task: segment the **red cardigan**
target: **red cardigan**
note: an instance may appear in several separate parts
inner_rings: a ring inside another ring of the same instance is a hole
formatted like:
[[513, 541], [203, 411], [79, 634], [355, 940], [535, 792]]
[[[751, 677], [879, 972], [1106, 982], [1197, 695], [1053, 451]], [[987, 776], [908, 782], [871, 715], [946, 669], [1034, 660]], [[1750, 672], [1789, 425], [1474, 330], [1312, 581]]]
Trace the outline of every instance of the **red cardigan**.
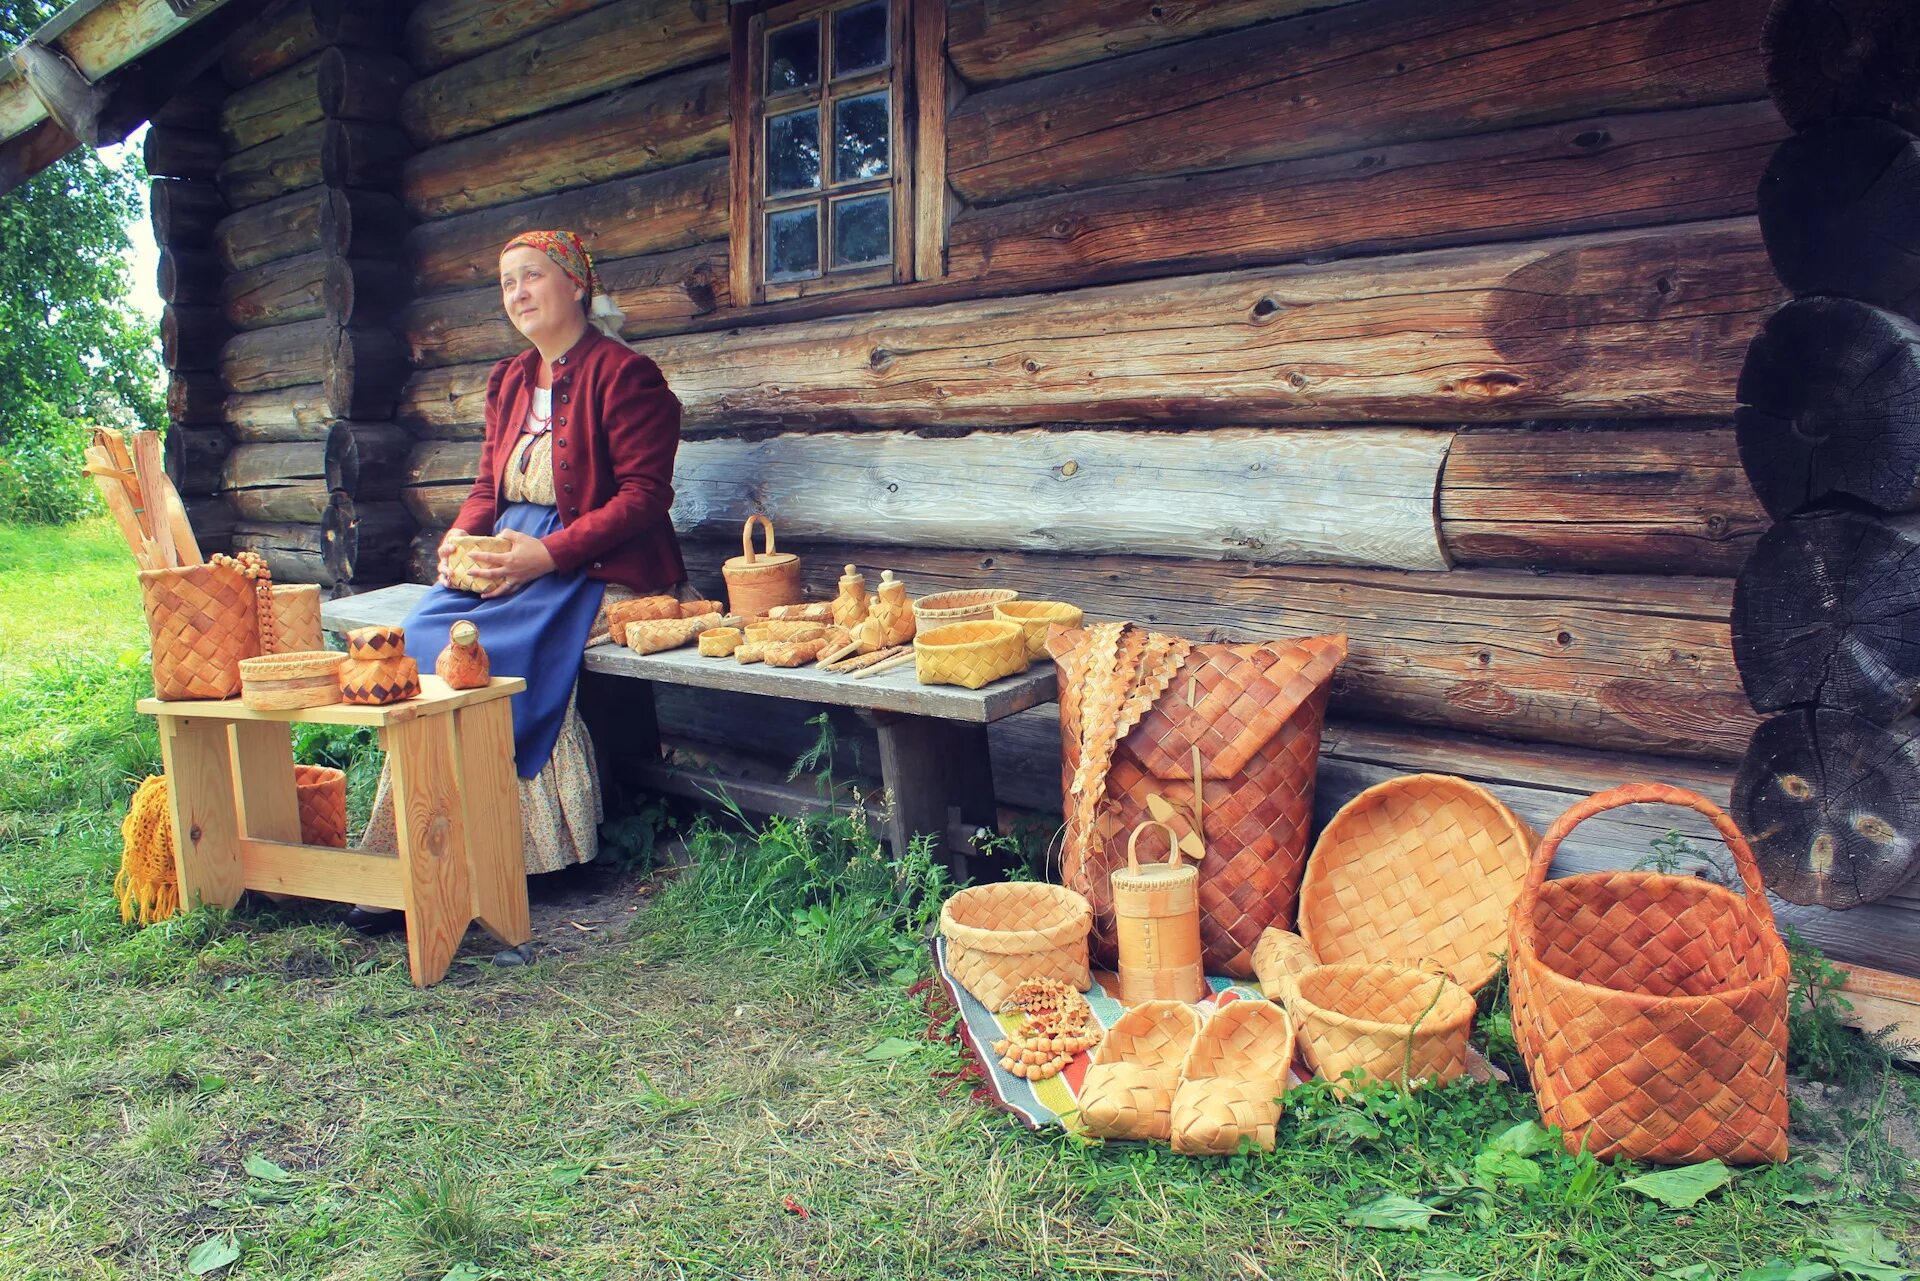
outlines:
[[[673, 465], [680, 434], [681, 408], [654, 362], [591, 328], [566, 354], [555, 361], [552, 392], [555, 498], [561, 527], [542, 540], [561, 574], [584, 568], [588, 577], [644, 591], [669, 588], [685, 579], [684, 561], [670, 519]], [[504, 492], [504, 470], [531, 406], [540, 357], [534, 348], [499, 362], [490, 375], [485, 405], [486, 428], [478, 475], [455, 524], [470, 534], [490, 533]]]

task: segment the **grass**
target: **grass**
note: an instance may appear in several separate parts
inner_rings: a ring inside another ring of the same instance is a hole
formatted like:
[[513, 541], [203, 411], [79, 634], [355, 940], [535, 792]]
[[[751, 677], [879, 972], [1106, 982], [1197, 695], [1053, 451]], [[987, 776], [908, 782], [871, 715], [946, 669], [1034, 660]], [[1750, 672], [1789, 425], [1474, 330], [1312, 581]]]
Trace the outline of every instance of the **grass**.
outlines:
[[[334, 911], [293, 904], [197, 913], [142, 931], [122, 927], [108, 892], [127, 795], [156, 761], [151, 731], [130, 709], [143, 684], [137, 595], [109, 533], [87, 526], [56, 532], [0, 529], [0, 694], [0, 1273], [12, 1278], [172, 1278], [356, 1278], [901, 1277], [1596, 1278], [1885, 1278], [1909, 1275], [1910, 1165], [1878, 1135], [1912, 1109], [1913, 1074], [1879, 1065], [1834, 1099], [1806, 1101], [1791, 1165], [1741, 1172], [1690, 1207], [1672, 1208], [1625, 1185], [1636, 1173], [1542, 1147], [1529, 1096], [1514, 1087], [1458, 1087], [1410, 1096], [1379, 1088], [1342, 1103], [1319, 1085], [1293, 1092], [1276, 1153], [1192, 1162], [1160, 1151], [1024, 1133], [947, 1082], [961, 1060], [901, 990], [926, 964], [914, 938], [946, 889], [923, 857], [883, 863], [851, 818], [745, 829], [723, 816], [688, 833], [692, 865], [676, 877], [600, 870], [601, 910], [530, 968], [494, 970], [476, 943], [437, 988], [411, 989], [400, 943], [344, 932]], [[300, 750], [349, 761], [361, 796], [374, 764], [363, 741], [316, 735]], [[1481, 1034], [1500, 1055], [1498, 992]]]

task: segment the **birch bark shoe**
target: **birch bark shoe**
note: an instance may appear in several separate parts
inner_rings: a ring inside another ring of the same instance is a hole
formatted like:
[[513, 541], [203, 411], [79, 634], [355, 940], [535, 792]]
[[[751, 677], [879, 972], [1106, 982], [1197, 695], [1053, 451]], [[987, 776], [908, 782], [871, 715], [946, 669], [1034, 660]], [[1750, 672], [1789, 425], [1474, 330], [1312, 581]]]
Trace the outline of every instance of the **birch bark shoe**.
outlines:
[[1174, 1151], [1189, 1155], [1237, 1153], [1246, 1139], [1260, 1151], [1272, 1151], [1288, 1073], [1294, 1055], [1295, 1033], [1286, 1009], [1270, 1002], [1240, 1000], [1226, 1006], [1202, 1027], [1185, 1060], [1170, 1107], [1170, 1142]]
[[1168, 1141], [1170, 1132], [1170, 1110], [1182, 1065], [1201, 1028], [1204, 1016], [1192, 1006], [1176, 1000], [1146, 1001], [1125, 1012], [1108, 1031], [1105, 1039], [1094, 1053], [1079, 1094], [1080, 1119], [1083, 1130], [1093, 1137]]

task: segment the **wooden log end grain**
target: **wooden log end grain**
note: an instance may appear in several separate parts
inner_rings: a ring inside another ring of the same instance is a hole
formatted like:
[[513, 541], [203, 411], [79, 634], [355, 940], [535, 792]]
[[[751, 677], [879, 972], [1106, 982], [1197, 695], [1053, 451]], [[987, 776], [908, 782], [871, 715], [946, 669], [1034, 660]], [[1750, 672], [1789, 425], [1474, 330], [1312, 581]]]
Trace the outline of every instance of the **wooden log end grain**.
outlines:
[[1840, 711], [1797, 710], [1771, 718], [1757, 727], [1736, 778], [1732, 796], [1732, 815], [1750, 841], [1769, 890], [1791, 902], [1845, 909], [1876, 901], [1900, 888], [1920, 865], [1920, 726], [1909, 720], [1887, 728]]
[[1797, 294], [1832, 294], [1871, 303], [1912, 317], [1920, 315], [1920, 139], [1888, 121], [1870, 118], [1846, 118], [1816, 125], [1780, 143], [1759, 184], [1758, 199], [1760, 222], [1769, 256], [1782, 281]]
[[1828, 511], [1779, 522], [1761, 537], [1737, 581], [1731, 615], [1733, 654], [1749, 698], [1757, 710], [1771, 713], [1799, 705], [1845, 710], [1882, 724], [1907, 714], [1920, 699], [1920, 514], [1885, 518], [1852, 511]]
[[1817, 297], [1794, 300], [1777, 310], [1751, 342], [1737, 385], [1736, 434], [1741, 460], [1757, 496], [1775, 520], [1827, 499], [1850, 499], [1887, 512], [1920, 509], [1920, 326], [1896, 314], [1851, 300]]
[[1920, 131], [1920, 9], [1907, 0], [1775, 0], [1763, 26], [1762, 37], [1768, 92], [1785, 120], [1798, 130], [1841, 116], [1877, 116]]

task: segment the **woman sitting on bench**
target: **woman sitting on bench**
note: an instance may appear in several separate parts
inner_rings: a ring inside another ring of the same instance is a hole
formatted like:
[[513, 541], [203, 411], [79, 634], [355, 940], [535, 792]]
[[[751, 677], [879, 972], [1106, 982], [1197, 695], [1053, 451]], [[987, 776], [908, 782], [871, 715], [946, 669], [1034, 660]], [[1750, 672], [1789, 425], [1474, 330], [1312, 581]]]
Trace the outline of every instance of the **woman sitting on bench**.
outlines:
[[[429, 659], [447, 644], [450, 624], [464, 617], [476, 622], [495, 675], [525, 677], [529, 688], [512, 699], [527, 871], [546, 872], [595, 858], [601, 803], [593, 747], [573, 703], [584, 648], [604, 628], [604, 604], [642, 594], [685, 594], [685, 568], [670, 518], [672, 470], [680, 433], [680, 406], [657, 366], [618, 337], [622, 314], [598, 287], [590, 256], [578, 235], [565, 231], [534, 231], [513, 238], [499, 257], [505, 313], [533, 347], [496, 365], [488, 381], [480, 472], [448, 536], [491, 533], [508, 539], [507, 551], [473, 553], [488, 590], [479, 595], [446, 586], [449, 541], [440, 544], [440, 581], [404, 621], [409, 651]], [[393, 809], [384, 772], [362, 849], [394, 848]], [[348, 920], [362, 929], [399, 925], [399, 914], [355, 909]]]

